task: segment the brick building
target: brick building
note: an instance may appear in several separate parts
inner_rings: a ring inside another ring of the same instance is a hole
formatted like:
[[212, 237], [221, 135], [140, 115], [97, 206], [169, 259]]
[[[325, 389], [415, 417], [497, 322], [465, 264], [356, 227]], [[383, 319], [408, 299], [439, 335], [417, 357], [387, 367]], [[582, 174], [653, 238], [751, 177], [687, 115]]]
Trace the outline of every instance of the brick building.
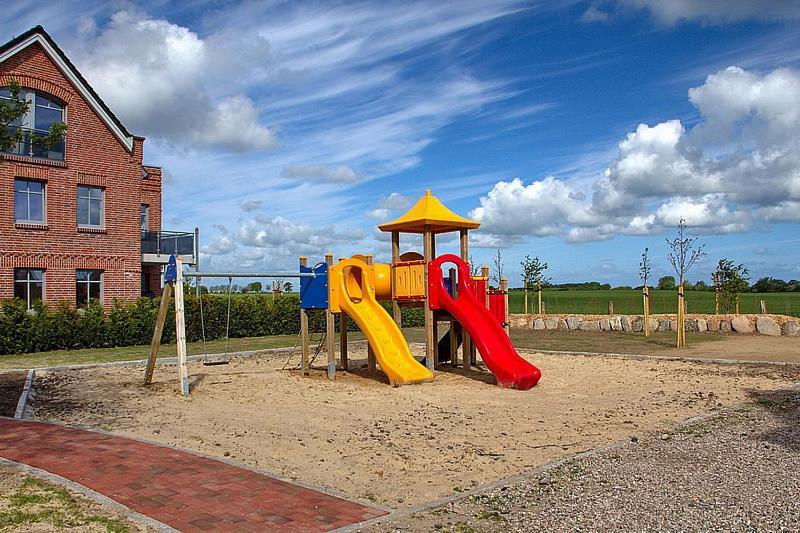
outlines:
[[[97, 299], [107, 307], [116, 299], [131, 300], [143, 294], [159, 292], [160, 270], [170, 253], [177, 252], [193, 264], [195, 235], [162, 232], [161, 168], [143, 165], [143, 138], [130, 134], [42, 27], [36, 27], [0, 46], [0, 98], [9, 98], [9, 80], [17, 80], [30, 104], [30, 112], [9, 127], [22, 128], [24, 140], [0, 154], [0, 300], [19, 296], [29, 304], [38, 298], [50, 303], [65, 301], [82, 308], [89, 299]], [[46, 148], [30, 140], [47, 132], [53, 122], [65, 122], [68, 130], [61, 144]]]

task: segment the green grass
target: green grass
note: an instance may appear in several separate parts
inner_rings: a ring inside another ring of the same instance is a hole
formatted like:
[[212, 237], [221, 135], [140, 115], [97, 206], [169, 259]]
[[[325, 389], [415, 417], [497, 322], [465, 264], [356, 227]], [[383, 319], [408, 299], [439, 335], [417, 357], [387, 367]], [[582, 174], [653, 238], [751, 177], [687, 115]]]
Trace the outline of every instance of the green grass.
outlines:
[[123, 533], [128, 531], [128, 527], [121, 521], [94, 514], [87, 514], [79, 503], [65, 490], [34, 478], [26, 478], [17, 490], [7, 497], [5, 505], [0, 505], [0, 530], [20, 530], [37, 529], [35, 526], [50, 525], [58, 529], [71, 529], [92, 525], [100, 526], [110, 533]]
[[[149, 355], [150, 345], [124, 347], [71, 350], [62, 350], [14, 355], [0, 356], [0, 370], [4, 370], [37, 367], [59, 366], [146, 359]], [[283, 347], [292, 347], [299, 343], [299, 335], [280, 335], [263, 337], [230, 339], [228, 343], [228, 351], [232, 352]], [[220, 354], [226, 351], [225, 339], [207, 341], [205, 353], [202, 342], [187, 343], [187, 355]], [[160, 347], [159, 357], [170, 357], [176, 355], [176, 344], [165, 344]], [[320, 336], [315, 333], [314, 338]]]
[[[608, 314], [608, 301], [613, 301], [615, 314], [642, 314], [642, 294], [640, 290], [578, 290], [562, 291], [544, 289], [542, 296], [546, 312], [554, 314]], [[745, 313], [760, 313], [760, 300], [765, 300], [768, 313], [800, 316], [800, 293], [744, 293], [740, 295], [740, 312]], [[713, 314], [715, 310], [714, 302], [715, 296], [714, 291], [686, 291], [687, 311], [691, 313]], [[677, 306], [677, 291], [651, 290], [651, 314], [675, 313]], [[524, 296], [522, 291], [510, 291], [509, 296], [510, 313], [522, 313], [524, 306]], [[528, 297], [528, 312], [536, 312], [537, 294], [531, 290]]]

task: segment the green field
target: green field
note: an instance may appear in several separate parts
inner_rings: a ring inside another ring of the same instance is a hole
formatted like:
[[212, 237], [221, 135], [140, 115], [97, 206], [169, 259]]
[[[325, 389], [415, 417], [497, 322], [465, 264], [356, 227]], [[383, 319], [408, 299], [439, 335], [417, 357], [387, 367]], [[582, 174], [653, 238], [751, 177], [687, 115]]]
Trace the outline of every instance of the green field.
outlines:
[[[642, 314], [642, 294], [640, 290], [551, 290], [545, 289], [542, 296], [546, 313], [558, 314], [607, 314], [609, 308], [608, 301], [614, 301], [614, 312], [620, 314]], [[800, 292], [792, 293], [743, 293], [740, 297], [740, 312], [745, 313], [760, 313], [760, 300], [765, 300], [768, 313], [800, 316]], [[686, 291], [687, 313], [713, 314], [715, 310], [714, 305], [714, 292], [706, 291]], [[677, 291], [651, 290], [651, 314], [675, 313], [677, 305]], [[524, 305], [523, 300], [524, 296], [520, 289], [509, 293], [510, 313], [522, 313]], [[532, 290], [529, 294], [529, 312], [536, 312], [537, 294]]]

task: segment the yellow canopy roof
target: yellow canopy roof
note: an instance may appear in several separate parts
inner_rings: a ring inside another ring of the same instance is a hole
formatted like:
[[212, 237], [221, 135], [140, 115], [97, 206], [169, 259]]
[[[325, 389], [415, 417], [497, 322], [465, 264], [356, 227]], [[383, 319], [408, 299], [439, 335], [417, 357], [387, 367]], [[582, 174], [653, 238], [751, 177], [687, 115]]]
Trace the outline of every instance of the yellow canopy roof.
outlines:
[[476, 229], [481, 226], [479, 222], [459, 216], [442, 204], [438, 198], [432, 195], [430, 189], [427, 189], [425, 195], [419, 199], [415, 205], [406, 213], [393, 221], [378, 226], [381, 231], [389, 232], [396, 231], [410, 233], [424, 233], [426, 226], [434, 233], [441, 233], [466, 229]]

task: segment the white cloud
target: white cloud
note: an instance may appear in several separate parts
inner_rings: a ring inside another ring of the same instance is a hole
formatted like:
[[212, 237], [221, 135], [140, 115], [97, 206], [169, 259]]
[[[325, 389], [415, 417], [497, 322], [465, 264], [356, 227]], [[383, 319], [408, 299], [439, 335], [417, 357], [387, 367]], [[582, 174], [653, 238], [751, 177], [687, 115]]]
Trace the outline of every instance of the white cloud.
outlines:
[[259, 113], [251, 99], [243, 94], [227, 94], [213, 99], [207, 88], [216, 77], [226, 73], [231, 74], [231, 67], [238, 64], [238, 54], [228, 55], [227, 68], [220, 72], [219, 47], [214, 47], [189, 29], [162, 19], [152, 19], [141, 13], [124, 10], [113, 13], [109, 22], [95, 33], [84, 31], [75, 59], [79, 68], [102, 97], [133, 132], [167, 140], [171, 143], [186, 146], [201, 145], [235, 151], [268, 149], [275, 144], [274, 132], [259, 123]]
[[251, 212], [259, 210], [263, 207], [263, 201], [259, 200], [246, 200], [240, 203], [241, 209], [246, 212]]
[[358, 242], [365, 236], [360, 230], [341, 230], [330, 227], [317, 228], [309, 224], [296, 223], [281, 217], [267, 217], [257, 216], [241, 222], [235, 233], [235, 239], [241, 245], [268, 250], [269, 254], [284, 257], [292, 257], [313, 254], [321, 255], [327, 252], [332, 252], [334, 247], [344, 244]]
[[764, 20], [783, 20], [800, 18], [800, 5], [790, 0], [725, 0], [721, 1], [705, 0], [620, 0], [620, 3], [627, 6], [649, 10], [656, 19], [663, 24], [670, 25], [685, 21], [698, 20], [705, 23], [718, 24], [734, 22], [751, 19]]
[[582, 15], [579, 20], [584, 23], [588, 23], [607, 22], [610, 20], [610, 14], [600, 9], [593, 5], [588, 7]]
[[367, 213], [369, 217], [379, 221], [388, 221], [392, 215], [397, 215], [406, 210], [411, 206], [411, 200], [406, 196], [396, 192], [392, 192], [387, 196], [380, 199], [377, 204], [377, 207]]
[[336, 166], [314, 165], [291, 165], [284, 168], [281, 173], [282, 177], [311, 181], [338, 183], [353, 183], [361, 180], [364, 177], [350, 167], [343, 165]]
[[226, 228], [222, 226], [215, 226], [217, 233], [208, 244], [201, 246], [201, 253], [211, 255], [225, 255], [234, 251], [237, 247], [234, 238]]
[[732, 67], [708, 76], [704, 84], [689, 91], [689, 99], [703, 119], [688, 132], [679, 120], [669, 120], [653, 126], [642, 124], [619, 143], [617, 156], [594, 182], [592, 199], [588, 202], [572, 182], [549, 177], [526, 185], [519, 179], [495, 184], [472, 215], [483, 222], [489, 233], [511, 237], [561, 235], [573, 242], [607, 239], [617, 234], [643, 235], [662, 232], [683, 217], [696, 231], [721, 234], [746, 231], [773, 223], [798, 221], [797, 207], [800, 203], [800, 73], [791, 69], [778, 69], [763, 75]]

